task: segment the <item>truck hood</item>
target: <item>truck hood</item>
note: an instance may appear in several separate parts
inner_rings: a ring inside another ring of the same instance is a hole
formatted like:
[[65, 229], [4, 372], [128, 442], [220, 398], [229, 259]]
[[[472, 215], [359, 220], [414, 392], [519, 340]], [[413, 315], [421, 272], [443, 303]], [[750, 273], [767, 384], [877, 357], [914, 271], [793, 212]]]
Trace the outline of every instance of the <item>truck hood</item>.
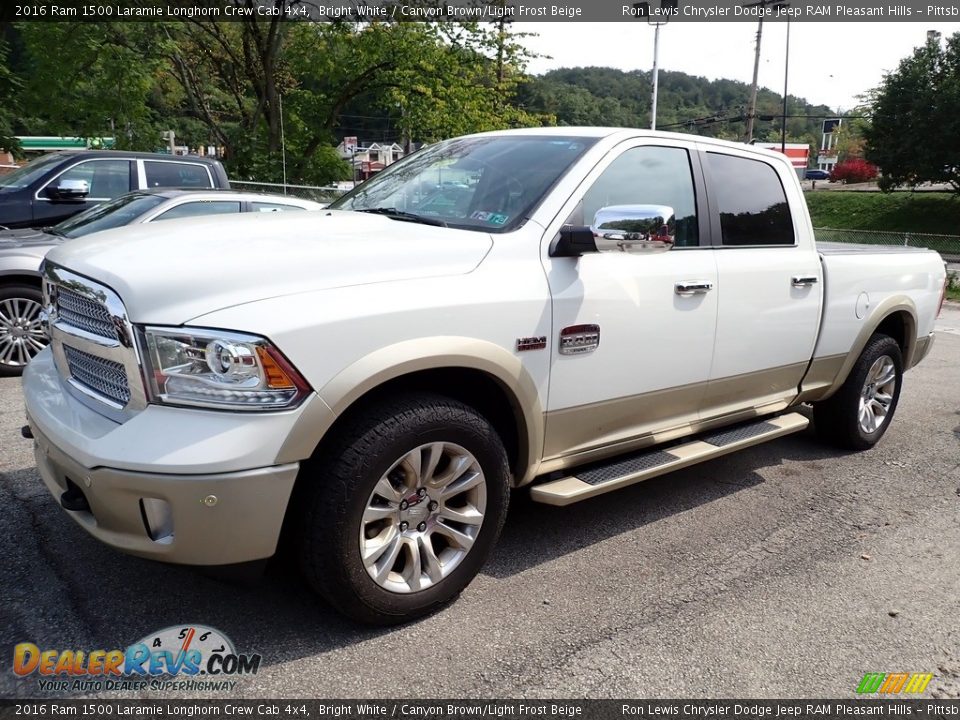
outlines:
[[365, 284], [463, 274], [475, 269], [493, 245], [491, 237], [485, 233], [423, 225], [365, 213], [326, 211], [212, 216], [130, 226], [97, 233], [62, 245], [49, 252], [46, 260], [111, 287], [123, 299], [129, 318], [137, 323], [182, 324], [198, 316], [244, 303], [303, 292]]
[[0, 250], [44, 246], [50, 247], [61, 244], [66, 239], [37, 229], [9, 229], [0, 231]]

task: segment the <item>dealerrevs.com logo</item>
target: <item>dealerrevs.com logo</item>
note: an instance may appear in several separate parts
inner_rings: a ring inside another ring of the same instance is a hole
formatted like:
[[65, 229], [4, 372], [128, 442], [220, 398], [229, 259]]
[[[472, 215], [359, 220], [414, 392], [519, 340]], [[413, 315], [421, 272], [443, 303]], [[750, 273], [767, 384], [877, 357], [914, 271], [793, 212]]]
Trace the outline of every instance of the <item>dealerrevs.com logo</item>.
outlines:
[[257, 674], [261, 660], [260, 654], [238, 654], [229, 638], [215, 628], [194, 624], [169, 627], [147, 636], [123, 650], [71, 650], [43, 649], [30, 642], [19, 643], [14, 647], [13, 672], [22, 678], [37, 676], [39, 689], [44, 691], [175, 690], [193, 691], [212, 690], [232, 691], [238, 683], [235, 677]]

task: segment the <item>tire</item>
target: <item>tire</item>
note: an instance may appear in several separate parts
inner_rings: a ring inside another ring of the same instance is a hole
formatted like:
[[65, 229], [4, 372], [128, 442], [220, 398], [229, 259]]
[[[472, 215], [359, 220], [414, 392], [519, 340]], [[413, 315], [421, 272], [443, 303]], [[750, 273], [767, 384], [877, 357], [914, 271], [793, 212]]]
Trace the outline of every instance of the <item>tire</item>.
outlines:
[[488, 421], [470, 407], [444, 396], [420, 394], [395, 397], [364, 409], [339, 430], [312, 467], [305, 466], [297, 542], [302, 570], [309, 584], [343, 614], [362, 622], [385, 625], [400, 623], [434, 612], [455, 598], [477, 574], [488, 557], [502, 529], [509, 500], [509, 467], [503, 443]]
[[903, 364], [901, 352], [897, 343], [889, 336], [877, 334], [870, 339], [841, 388], [830, 399], [814, 405], [814, 422], [819, 436], [826, 442], [850, 450], [865, 450], [874, 446], [885, 433], [891, 422], [896, 410], [902, 386]]
[[42, 309], [42, 294], [39, 288], [24, 284], [0, 285], [0, 376], [19, 376], [28, 362], [47, 345], [49, 341], [40, 323], [40, 313]]

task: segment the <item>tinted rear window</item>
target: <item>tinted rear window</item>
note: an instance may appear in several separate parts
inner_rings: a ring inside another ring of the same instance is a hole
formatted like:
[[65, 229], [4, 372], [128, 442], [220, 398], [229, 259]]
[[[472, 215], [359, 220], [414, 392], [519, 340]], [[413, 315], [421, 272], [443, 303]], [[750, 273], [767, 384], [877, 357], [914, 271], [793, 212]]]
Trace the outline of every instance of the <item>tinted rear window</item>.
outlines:
[[187, 188], [200, 187], [207, 188], [212, 187], [211, 177], [205, 166], [196, 164], [172, 162], [144, 161], [147, 187], [151, 188], [160, 187], [168, 187]]
[[775, 169], [766, 162], [741, 157], [709, 152], [707, 156], [710, 173], [712, 177], [712, 189], [719, 210], [723, 245], [744, 246], [771, 245], [791, 245], [795, 242], [792, 218], [782, 183]]

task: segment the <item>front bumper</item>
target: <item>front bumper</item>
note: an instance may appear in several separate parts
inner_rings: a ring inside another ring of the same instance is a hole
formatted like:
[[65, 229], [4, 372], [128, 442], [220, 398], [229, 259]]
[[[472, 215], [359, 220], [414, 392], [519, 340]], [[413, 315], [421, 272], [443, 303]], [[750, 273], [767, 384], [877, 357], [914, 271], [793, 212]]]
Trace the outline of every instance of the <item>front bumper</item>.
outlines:
[[279, 413], [232, 413], [151, 406], [121, 425], [95, 413], [64, 391], [49, 350], [44, 351], [29, 364], [23, 378], [27, 417], [34, 438], [37, 467], [46, 486], [59, 503], [66, 492], [81, 508], [65, 511], [92, 536], [124, 552], [163, 561], [195, 565], [223, 565], [263, 559], [274, 553], [300, 463], [279, 461], [286, 453], [288, 441], [305, 408]]

